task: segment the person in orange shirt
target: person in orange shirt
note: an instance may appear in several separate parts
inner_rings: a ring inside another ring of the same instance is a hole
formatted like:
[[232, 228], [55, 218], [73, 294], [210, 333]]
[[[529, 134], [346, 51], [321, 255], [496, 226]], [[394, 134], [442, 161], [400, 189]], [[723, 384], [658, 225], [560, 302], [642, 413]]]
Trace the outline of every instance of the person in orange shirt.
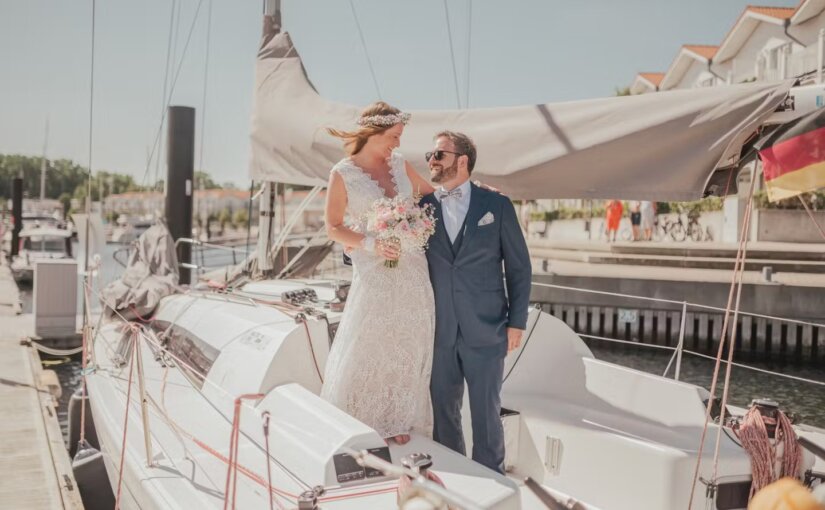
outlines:
[[[605, 220], [607, 240], [609, 242], [615, 242], [616, 240], [618, 230], [623, 211], [623, 206], [621, 200], [611, 200], [606, 204], [605, 215]], [[611, 232], [612, 234], [612, 240], [611, 237]]]

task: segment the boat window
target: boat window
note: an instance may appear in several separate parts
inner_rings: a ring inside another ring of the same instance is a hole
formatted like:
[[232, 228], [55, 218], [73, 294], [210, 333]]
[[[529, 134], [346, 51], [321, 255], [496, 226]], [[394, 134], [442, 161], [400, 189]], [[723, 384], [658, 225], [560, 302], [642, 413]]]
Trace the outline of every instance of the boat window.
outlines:
[[[203, 384], [203, 379], [208, 373], [212, 365], [217, 358], [219, 351], [196, 336], [191, 332], [175, 324], [171, 324], [167, 321], [154, 320], [152, 326], [158, 336], [170, 353], [187, 365], [186, 366], [176, 363], [189, 378], [193, 384], [200, 388]], [[192, 374], [194, 370], [198, 374]]]
[[31, 251], [39, 251], [63, 253], [66, 248], [66, 242], [64, 238], [53, 238], [31, 237], [24, 238], [24, 249]]

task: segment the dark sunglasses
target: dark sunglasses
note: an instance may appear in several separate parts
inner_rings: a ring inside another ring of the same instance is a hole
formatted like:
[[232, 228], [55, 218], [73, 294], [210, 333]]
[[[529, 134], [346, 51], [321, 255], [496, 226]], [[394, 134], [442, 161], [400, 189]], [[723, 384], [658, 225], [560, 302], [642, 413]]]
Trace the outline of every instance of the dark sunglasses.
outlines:
[[431, 152], [425, 152], [425, 159], [428, 163], [433, 157], [436, 161], [440, 161], [444, 158], [445, 154], [453, 154], [457, 156], [461, 156], [465, 154], [461, 153], [443, 150], [438, 150]]

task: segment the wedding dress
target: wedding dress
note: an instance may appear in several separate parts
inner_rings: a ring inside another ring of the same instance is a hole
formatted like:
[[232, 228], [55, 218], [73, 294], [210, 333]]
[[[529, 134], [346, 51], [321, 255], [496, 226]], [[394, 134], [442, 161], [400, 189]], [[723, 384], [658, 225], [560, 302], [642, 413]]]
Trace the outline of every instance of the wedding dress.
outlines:
[[[384, 267], [384, 258], [362, 249], [356, 249], [350, 254], [353, 264], [352, 283], [344, 312], [327, 361], [321, 396], [346, 412], [374, 429], [385, 438], [413, 432], [431, 435], [432, 415], [429, 390], [434, 339], [435, 309], [425, 253], [402, 253], [395, 268]], [[388, 197], [376, 181], [349, 159], [343, 159], [331, 169], [340, 175], [346, 186], [348, 226], [363, 232], [363, 224], [360, 220], [377, 199]], [[406, 173], [403, 156], [394, 152], [390, 160], [392, 183], [397, 194], [413, 196], [412, 184]]]

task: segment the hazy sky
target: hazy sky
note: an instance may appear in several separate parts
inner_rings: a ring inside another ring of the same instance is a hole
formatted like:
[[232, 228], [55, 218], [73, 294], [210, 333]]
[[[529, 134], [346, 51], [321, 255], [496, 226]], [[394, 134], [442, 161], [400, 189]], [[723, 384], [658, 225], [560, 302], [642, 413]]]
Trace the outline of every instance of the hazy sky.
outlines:
[[[612, 95], [616, 87], [629, 85], [638, 71], [666, 71], [681, 44], [719, 44], [749, 1], [743, 0], [446, 0], [456, 70], [452, 65], [444, 0], [353, 0], [383, 99], [406, 109], [431, 109], [465, 107], [481, 107], [562, 101]], [[41, 154], [47, 117], [50, 125], [48, 158], [71, 158], [82, 165], [88, 165], [92, 0], [0, 0], [0, 153]], [[172, 24], [170, 82], [180, 68], [171, 103], [197, 108], [197, 140], [201, 141], [201, 123], [210, 3], [212, 8], [202, 163], [198, 144], [195, 166], [211, 173], [218, 180], [247, 184], [248, 136], [255, 58], [261, 27], [262, 0], [178, 0], [179, 23]], [[140, 183], [154, 181], [156, 163], [146, 164], [160, 125], [168, 43], [173, 0], [98, 0], [96, 9], [93, 154], [92, 168], [132, 173]], [[339, 101], [363, 105], [378, 98], [349, 0], [283, 0], [284, 28], [290, 32], [312, 80], [323, 96]], [[796, 6], [798, 0], [774, 0], [769, 5]]]

